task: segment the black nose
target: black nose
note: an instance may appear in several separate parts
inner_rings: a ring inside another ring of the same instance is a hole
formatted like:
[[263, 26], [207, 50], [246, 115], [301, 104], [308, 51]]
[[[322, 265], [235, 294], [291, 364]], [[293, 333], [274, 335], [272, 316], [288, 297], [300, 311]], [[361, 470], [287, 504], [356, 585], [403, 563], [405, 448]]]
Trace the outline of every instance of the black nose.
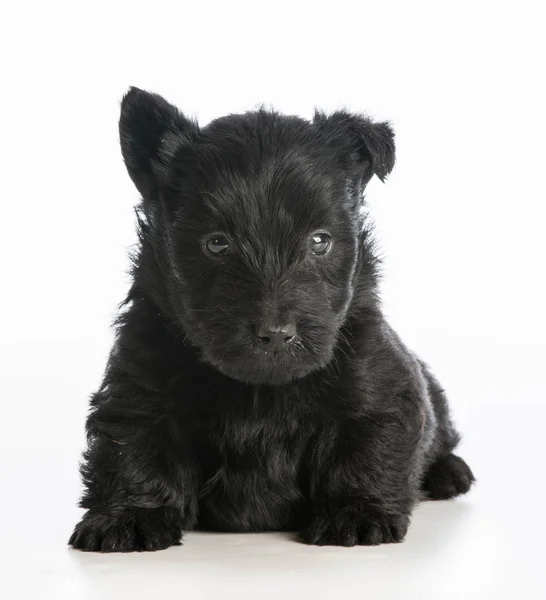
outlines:
[[296, 329], [295, 325], [283, 325], [285, 326], [277, 327], [263, 326], [259, 328], [257, 334], [262, 343], [263, 348], [267, 351], [274, 352], [285, 350], [295, 337]]

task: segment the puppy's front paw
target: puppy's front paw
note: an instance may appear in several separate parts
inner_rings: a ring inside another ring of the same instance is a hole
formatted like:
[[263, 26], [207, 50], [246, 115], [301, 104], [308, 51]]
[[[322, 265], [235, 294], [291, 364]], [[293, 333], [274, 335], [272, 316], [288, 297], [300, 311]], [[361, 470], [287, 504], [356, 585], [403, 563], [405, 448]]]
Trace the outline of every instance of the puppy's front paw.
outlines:
[[303, 532], [302, 537], [306, 543], [314, 545], [332, 545], [343, 546], [366, 545], [377, 545], [385, 543], [395, 543], [403, 541], [409, 525], [409, 515], [391, 515], [375, 511], [356, 512], [341, 509], [337, 511], [331, 508], [327, 510], [323, 509], [316, 511], [309, 528]]
[[365, 519], [361, 522], [358, 530], [359, 544], [364, 545], [377, 545], [385, 543], [398, 543], [403, 541], [406, 535], [409, 525], [410, 519], [408, 515], [395, 515], [377, 514]]
[[68, 544], [74, 548], [85, 551], [112, 552], [154, 551], [164, 549], [174, 545], [179, 545], [182, 534], [179, 516], [171, 509], [153, 509], [129, 508], [110, 512], [98, 512], [90, 510], [76, 526]]

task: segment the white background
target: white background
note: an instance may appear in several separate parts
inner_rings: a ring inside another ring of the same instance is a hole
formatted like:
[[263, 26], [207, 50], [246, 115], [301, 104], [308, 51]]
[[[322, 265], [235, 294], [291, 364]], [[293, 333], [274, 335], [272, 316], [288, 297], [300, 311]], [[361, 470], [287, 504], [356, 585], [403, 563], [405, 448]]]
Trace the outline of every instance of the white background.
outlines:
[[[545, 317], [545, 166], [544, 22], [541, 1], [259, 2], [112, 2], [14, 2], [4, 6], [1, 19], [1, 186], [0, 487], [0, 596], [5, 599], [204, 598], [284, 597], [444, 599], [544, 598], [544, 525]], [[127, 248], [135, 241], [133, 207], [139, 198], [122, 165], [117, 136], [119, 100], [130, 84], [158, 92], [204, 123], [217, 116], [267, 103], [285, 112], [310, 117], [315, 106], [329, 110], [345, 106], [393, 122], [397, 132], [398, 164], [385, 186], [374, 180], [367, 189], [385, 262], [383, 291], [386, 312], [407, 343], [431, 363], [451, 397], [453, 412], [465, 438], [460, 451], [476, 473], [478, 486], [463, 500], [420, 505], [405, 544], [375, 548], [309, 548], [282, 534], [247, 535], [189, 534], [183, 546], [150, 555], [92, 555], [69, 550], [65, 543], [81, 512], [76, 506], [80, 489], [77, 466], [83, 443], [88, 396], [98, 385], [112, 339], [108, 327], [127, 288]]]

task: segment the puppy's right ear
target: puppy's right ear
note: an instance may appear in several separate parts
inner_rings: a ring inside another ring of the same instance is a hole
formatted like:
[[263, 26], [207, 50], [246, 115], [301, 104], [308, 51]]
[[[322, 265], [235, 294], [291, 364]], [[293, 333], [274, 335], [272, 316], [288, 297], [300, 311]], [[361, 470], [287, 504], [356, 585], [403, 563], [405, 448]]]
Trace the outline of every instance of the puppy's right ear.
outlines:
[[341, 110], [328, 115], [316, 110], [314, 122], [322, 137], [323, 142], [334, 151], [340, 166], [345, 169], [358, 188], [363, 190], [374, 174], [383, 182], [393, 168], [395, 161], [395, 154], [394, 131], [388, 122], [375, 123], [364, 115], [354, 114]]
[[159, 95], [144, 91], [132, 86], [122, 100], [119, 127], [121, 150], [129, 174], [141, 195], [145, 198], [165, 180], [171, 160], [179, 147], [195, 138], [199, 131], [196, 123], [188, 119], [176, 108]]

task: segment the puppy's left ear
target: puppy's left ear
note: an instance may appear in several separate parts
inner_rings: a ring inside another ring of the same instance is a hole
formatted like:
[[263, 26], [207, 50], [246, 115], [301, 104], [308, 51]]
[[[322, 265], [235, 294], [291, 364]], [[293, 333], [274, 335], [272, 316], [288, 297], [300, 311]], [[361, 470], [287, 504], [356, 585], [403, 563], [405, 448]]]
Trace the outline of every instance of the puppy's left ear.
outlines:
[[337, 111], [330, 115], [317, 111], [315, 115], [314, 122], [325, 144], [332, 150], [340, 166], [347, 171], [356, 184], [363, 190], [374, 174], [383, 182], [395, 165], [395, 154], [394, 131], [388, 122], [375, 123], [365, 116], [353, 114], [343, 111]]
[[122, 100], [119, 127], [121, 150], [129, 174], [138, 190], [145, 200], [150, 200], [149, 196], [166, 178], [172, 158], [176, 152], [182, 145], [193, 141], [198, 133], [198, 127], [196, 123], [187, 118], [176, 108], [159, 95], [147, 92], [132, 86]]

